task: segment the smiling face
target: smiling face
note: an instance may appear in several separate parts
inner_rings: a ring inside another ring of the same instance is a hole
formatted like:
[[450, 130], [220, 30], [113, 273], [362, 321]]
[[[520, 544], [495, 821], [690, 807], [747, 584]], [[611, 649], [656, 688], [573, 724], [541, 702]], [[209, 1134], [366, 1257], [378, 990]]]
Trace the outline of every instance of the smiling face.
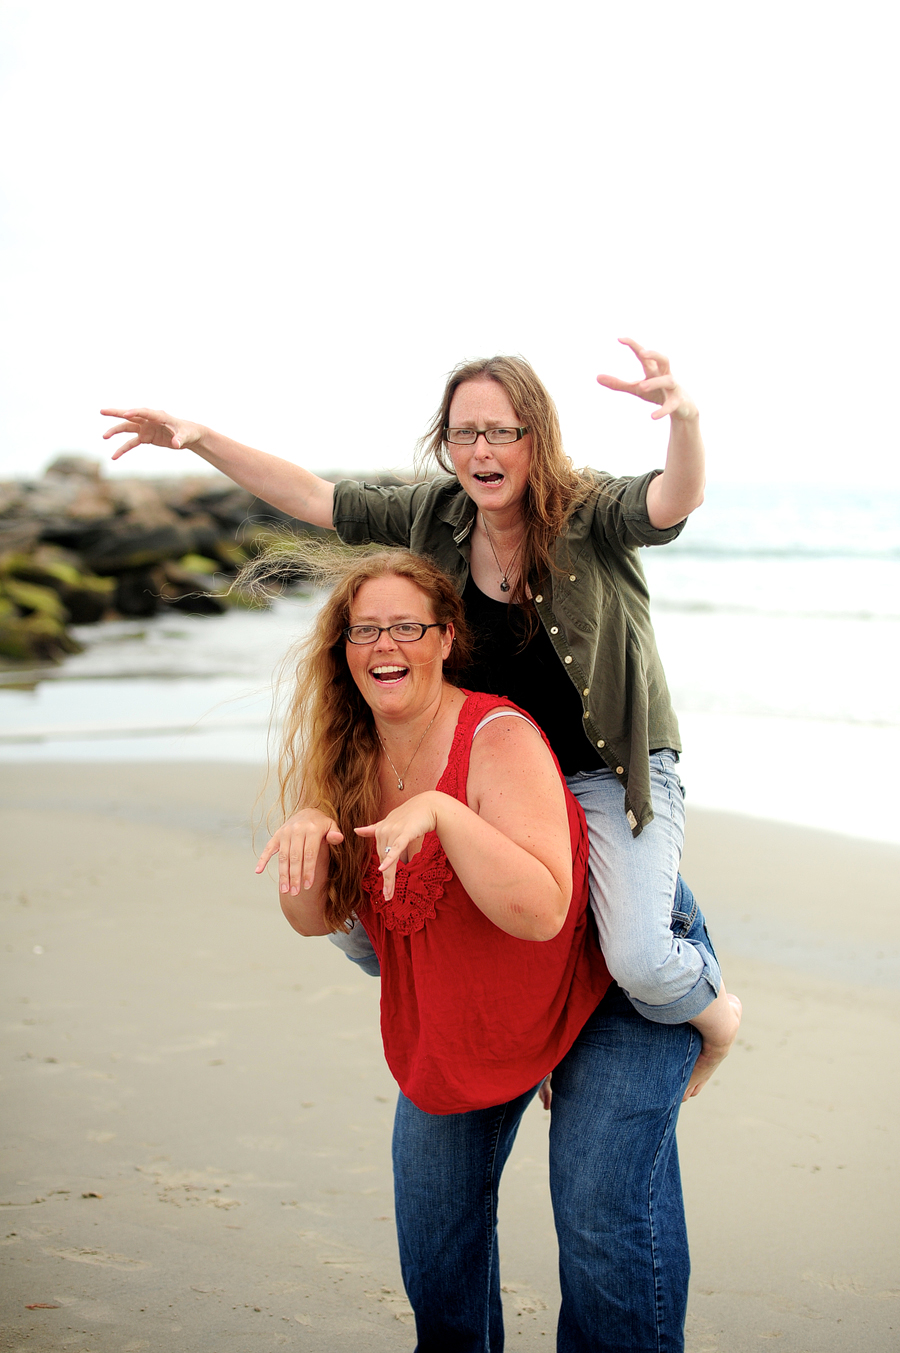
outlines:
[[[443, 628], [428, 629], [422, 638], [411, 643], [398, 643], [385, 631], [374, 643], [359, 645], [345, 641], [346, 660], [352, 678], [375, 715], [388, 721], [414, 719], [439, 698], [443, 680], [443, 664], [452, 646], [454, 631], [452, 623]], [[366, 580], [358, 589], [350, 608], [349, 625], [369, 623], [382, 627], [405, 621], [433, 624], [436, 618], [428, 595], [407, 577], [387, 575]]]
[[[447, 449], [460, 483], [479, 508], [486, 512], [519, 509], [526, 491], [532, 448], [531, 434], [526, 434], [520, 441], [498, 446], [491, 445], [481, 436], [474, 446], [447, 445]], [[456, 390], [451, 401], [448, 426], [483, 429], [520, 426], [520, 421], [503, 386], [491, 378], [464, 382]]]

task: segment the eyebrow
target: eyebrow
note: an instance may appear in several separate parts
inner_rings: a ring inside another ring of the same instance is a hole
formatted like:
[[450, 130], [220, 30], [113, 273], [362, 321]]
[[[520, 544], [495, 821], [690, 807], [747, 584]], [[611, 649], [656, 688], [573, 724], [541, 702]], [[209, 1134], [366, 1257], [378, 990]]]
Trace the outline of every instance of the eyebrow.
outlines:
[[[394, 616], [386, 622], [389, 626], [397, 623], [409, 622], [421, 624], [434, 623], [425, 621], [408, 613], [401, 613]], [[356, 624], [363, 623], [380, 624], [379, 618], [372, 614], [364, 614], [354, 619], [352, 615], [347, 624]]]
[[[518, 427], [519, 423], [514, 419], [487, 419], [481, 426], [489, 429], [499, 427]], [[468, 419], [459, 421], [448, 421], [447, 426], [461, 428], [474, 428], [478, 426], [476, 420]]]

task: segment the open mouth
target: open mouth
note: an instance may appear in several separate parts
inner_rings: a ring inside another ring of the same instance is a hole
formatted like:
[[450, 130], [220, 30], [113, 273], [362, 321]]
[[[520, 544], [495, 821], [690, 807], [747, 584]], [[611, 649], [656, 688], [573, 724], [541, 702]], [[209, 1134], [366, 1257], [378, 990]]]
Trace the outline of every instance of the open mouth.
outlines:
[[400, 681], [408, 674], [409, 668], [403, 665], [391, 664], [383, 664], [370, 669], [370, 674], [374, 680], [382, 684], [394, 684]]
[[486, 484], [496, 484], [502, 482], [504, 476], [499, 472], [479, 472], [473, 476], [479, 483]]

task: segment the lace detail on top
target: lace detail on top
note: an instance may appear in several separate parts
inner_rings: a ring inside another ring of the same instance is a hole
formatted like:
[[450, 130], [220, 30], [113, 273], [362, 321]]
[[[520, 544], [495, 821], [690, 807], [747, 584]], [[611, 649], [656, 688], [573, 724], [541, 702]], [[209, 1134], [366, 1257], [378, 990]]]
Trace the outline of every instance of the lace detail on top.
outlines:
[[378, 857], [373, 848], [369, 867], [363, 879], [363, 888], [374, 911], [380, 915], [386, 928], [402, 935], [409, 935], [423, 928], [426, 921], [434, 918], [436, 906], [454, 872], [435, 833], [428, 833], [421, 850], [409, 864], [401, 860], [397, 864], [394, 896], [386, 902], [383, 895], [383, 877], [378, 871]]
[[[386, 902], [383, 896], [383, 881], [378, 869], [378, 857], [373, 843], [369, 866], [362, 880], [362, 886], [374, 911], [381, 917], [386, 928], [402, 935], [409, 935], [422, 929], [427, 921], [435, 917], [435, 908], [454, 872], [435, 833], [427, 833], [421, 851], [408, 863], [398, 861], [394, 897]], [[501, 698], [491, 695], [468, 693], [466, 702], [460, 712], [446, 766], [435, 788], [465, 803], [471, 744], [480, 717], [487, 711], [506, 712], [507, 703]]]

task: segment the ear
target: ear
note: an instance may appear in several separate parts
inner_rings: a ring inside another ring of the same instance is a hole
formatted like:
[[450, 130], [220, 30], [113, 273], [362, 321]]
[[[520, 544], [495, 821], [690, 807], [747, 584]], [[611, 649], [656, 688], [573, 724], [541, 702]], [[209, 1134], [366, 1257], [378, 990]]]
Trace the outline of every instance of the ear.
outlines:
[[450, 654], [455, 638], [455, 629], [453, 623], [449, 622], [446, 627], [442, 639], [442, 651], [441, 649], [442, 660], [446, 660]]

